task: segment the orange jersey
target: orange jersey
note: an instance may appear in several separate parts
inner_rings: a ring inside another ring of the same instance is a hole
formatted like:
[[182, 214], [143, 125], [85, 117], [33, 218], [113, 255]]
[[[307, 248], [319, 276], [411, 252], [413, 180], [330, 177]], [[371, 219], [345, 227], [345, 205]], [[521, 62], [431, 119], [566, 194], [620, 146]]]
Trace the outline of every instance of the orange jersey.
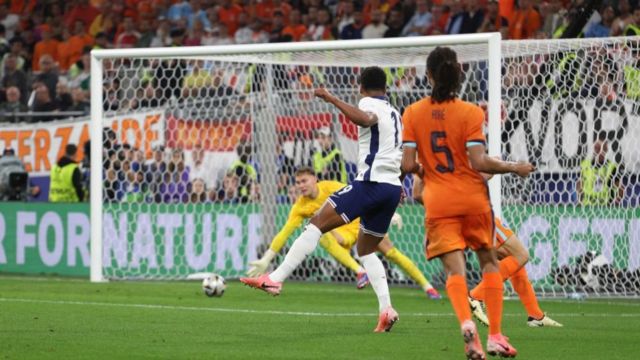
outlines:
[[44, 40], [38, 42], [35, 46], [32, 61], [32, 71], [40, 71], [40, 67], [39, 63], [40, 59], [43, 55], [49, 55], [53, 58], [54, 62], [58, 62], [59, 58], [58, 54], [59, 40], [51, 39], [46, 41]]
[[486, 143], [483, 129], [484, 121], [484, 112], [479, 106], [457, 99], [441, 103], [432, 103], [429, 96], [407, 107], [403, 116], [403, 140], [406, 146], [417, 146], [418, 159], [424, 168], [424, 189], [422, 195], [428, 218], [452, 217], [482, 214], [491, 211], [487, 185], [481, 174], [471, 167], [467, 152], [467, 147]]

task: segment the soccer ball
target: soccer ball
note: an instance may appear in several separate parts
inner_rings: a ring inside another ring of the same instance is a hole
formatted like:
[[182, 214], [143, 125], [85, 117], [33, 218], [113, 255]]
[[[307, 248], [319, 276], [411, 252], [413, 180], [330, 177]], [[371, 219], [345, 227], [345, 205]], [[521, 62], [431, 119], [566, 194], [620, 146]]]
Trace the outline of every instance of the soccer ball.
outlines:
[[226, 285], [225, 281], [223, 277], [217, 274], [210, 274], [203, 279], [202, 286], [204, 292], [207, 296], [212, 297], [221, 297], [224, 293], [226, 289]]

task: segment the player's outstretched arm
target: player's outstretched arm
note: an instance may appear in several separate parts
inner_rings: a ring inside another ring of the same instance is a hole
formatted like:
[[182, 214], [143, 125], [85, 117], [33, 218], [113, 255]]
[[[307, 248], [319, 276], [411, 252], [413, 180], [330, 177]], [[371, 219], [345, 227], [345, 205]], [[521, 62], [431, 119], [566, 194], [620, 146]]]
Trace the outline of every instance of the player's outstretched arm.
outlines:
[[493, 158], [487, 155], [485, 149], [485, 145], [475, 145], [467, 148], [471, 165], [476, 171], [488, 174], [495, 174], [514, 173], [521, 177], [526, 177], [536, 169], [532, 164], [525, 162], [508, 162]]
[[290, 236], [303, 222], [304, 218], [296, 213], [293, 208], [286, 223], [280, 231], [271, 242], [270, 247], [263, 255], [260, 259], [249, 262], [250, 267], [247, 272], [247, 275], [251, 277], [255, 277], [266, 273], [267, 268], [284, 245]]
[[333, 95], [324, 88], [318, 88], [314, 90], [314, 95], [328, 103], [330, 103], [337, 107], [348, 119], [357, 125], [363, 127], [370, 127], [374, 125], [379, 121], [376, 115], [372, 113], [363, 111], [358, 108], [339, 99]]

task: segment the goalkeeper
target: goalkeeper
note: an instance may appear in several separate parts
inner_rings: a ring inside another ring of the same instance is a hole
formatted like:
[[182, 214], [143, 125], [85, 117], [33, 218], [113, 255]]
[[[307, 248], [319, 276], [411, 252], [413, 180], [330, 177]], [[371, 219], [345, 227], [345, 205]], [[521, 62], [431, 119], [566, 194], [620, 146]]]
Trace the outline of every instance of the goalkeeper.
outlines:
[[[300, 196], [291, 209], [286, 223], [273, 240], [270, 246], [261, 259], [248, 263], [252, 267], [246, 272], [248, 276], [254, 277], [264, 274], [269, 265], [294, 231], [301, 226], [304, 220], [310, 218], [319, 210], [330, 195], [346, 185], [335, 181], [318, 181], [314, 171], [308, 167], [300, 167], [295, 174], [295, 184]], [[320, 245], [339, 262], [357, 274], [357, 288], [362, 290], [369, 282], [366, 273], [363, 268], [351, 255], [349, 251], [356, 242], [360, 224], [359, 218], [323, 235], [320, 240]], [[393, 246], [388, 236], [386, 234], [384, 238], [378, 245], [378, 249], [387, 259], [396, 264], [417, 283], [421, 286], [428, 297], [432, 299], [441, 299], [440, 295], [410, 259]], [[401, 228], [402, 221], [399, 215], [395, 214], [391, 222]]]

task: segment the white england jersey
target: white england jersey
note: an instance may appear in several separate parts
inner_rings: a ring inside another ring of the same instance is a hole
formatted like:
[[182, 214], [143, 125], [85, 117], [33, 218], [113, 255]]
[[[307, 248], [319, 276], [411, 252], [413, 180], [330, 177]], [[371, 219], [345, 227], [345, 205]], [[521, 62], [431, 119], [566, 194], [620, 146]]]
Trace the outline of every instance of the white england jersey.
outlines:
[[368, 128], [358, 127], [359, 152], [358, 173], [356, 180], [386, 183], [394, 185], [401, 185], [400, 178], [401, 172], [400, 167], [402, 155], [402, 120], [398, 111], [384, 98], [364, 97], [359, 101], [358, 108], [363, 111], [375, 114], [378, 120], [376, 124]]

